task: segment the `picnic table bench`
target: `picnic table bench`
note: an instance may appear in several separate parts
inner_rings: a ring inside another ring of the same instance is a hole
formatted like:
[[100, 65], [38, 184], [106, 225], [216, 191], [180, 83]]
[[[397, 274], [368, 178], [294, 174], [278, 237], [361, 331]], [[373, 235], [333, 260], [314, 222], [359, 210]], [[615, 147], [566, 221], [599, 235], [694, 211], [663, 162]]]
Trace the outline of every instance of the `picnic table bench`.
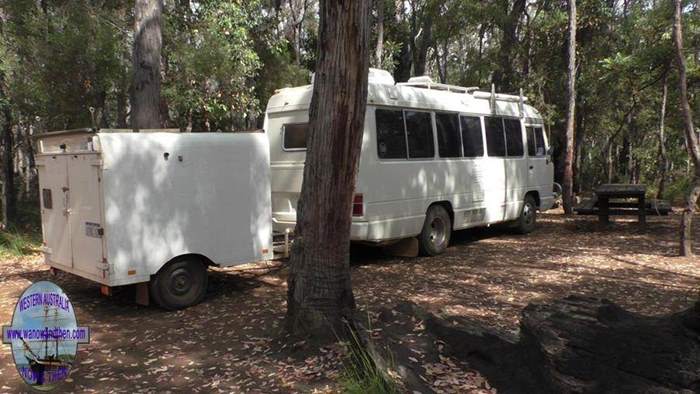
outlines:
[[583, 200], [574, 210], [578, 215], [595, 215], [599, 216], [601, 222], [608, 223], [610, 215], [631, 215], [640, 216], [640, 223], [645, 223], [646, 215], [668, 215], [672, 210], [670, 204], [664, 200], [651, 199], [647, 200], [645, 197], [646, 186], [642, 185], [616, 184], [605, 184], [598, 187], [593, 198]]
[[609, 216], [612, 214], [621, 214], [615, 210], [611, 210], [611, 199], [633, 199], [637, 202], [615, 202], [614, 207], [628, 210], [633, 212], [636, 211], [638, 216], [638, 220], [641, 225], [646, 224], [646, 200], [645, 202], [646, 189], [646, 185], [630, 184], [602, 184], [595, 191], [598, 202], [599, 211], [598, 214], [600, 223], [609, 223]]

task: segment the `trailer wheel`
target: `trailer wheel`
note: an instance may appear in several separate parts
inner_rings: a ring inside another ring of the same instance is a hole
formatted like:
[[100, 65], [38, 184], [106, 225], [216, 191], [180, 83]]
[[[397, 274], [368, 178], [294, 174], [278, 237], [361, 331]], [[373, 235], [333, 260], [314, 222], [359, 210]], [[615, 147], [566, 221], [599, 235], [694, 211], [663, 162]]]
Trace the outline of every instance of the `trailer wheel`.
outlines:
[[428, 210], [421, 234], [418, 236], [421, 254], [425, 256], [435, 256], [444, 252], [449, 244], [452, 228], [450, 217], [448, 213], [444, 207], [440, 205], [433, 205]]
[[514, 228], [516, 232], [522, 234], [526, 234], [534, 231], [536, 224], [537, 207], [536, 202], [533, 196], [528, 194], [525, 198], [521, 212], [517, 220]]
[[206, 293], [208, 279], [206, 265], [201, 261], [195, 257], [188, 256], [183, 258], [172, 261], [162, 268], [151, 282], [150, 291], [152, 299], [160, 306], [165, 309], [172, 310], [182, 309], [196, 304], [202, 301]]

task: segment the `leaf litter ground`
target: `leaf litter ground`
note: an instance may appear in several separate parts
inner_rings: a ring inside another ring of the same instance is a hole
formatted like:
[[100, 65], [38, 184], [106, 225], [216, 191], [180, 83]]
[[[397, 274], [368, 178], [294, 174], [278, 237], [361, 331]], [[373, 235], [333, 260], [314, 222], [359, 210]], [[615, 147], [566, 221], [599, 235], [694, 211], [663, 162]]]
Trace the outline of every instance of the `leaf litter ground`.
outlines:
[[[544, 302], [574, 293], [607, 298], [633, 311], [654, 316], [686, 309], [697, 299], [700, 282], [700, 260], [676, 257], [679, 215], [648, 218], [648, 226], [640, 229], [634, 221], [617, 219], [613, 226], [599, 227], [595, 217], [567, 217], [555, 211], [540, 216], [538, 230], [526, 236], [515, 235], [500, 227], [455, 232], [447, 254], [429, 258], [395, 258], [372, 248], [353, 246], [351, 259], [354, 290], [360, 311], [375, 322], [370, 333], [378, 348], [391, 349], [389, 375], [398, 377], [424, 392], [495, 392], [478, 372], [442, 353], [443, 345], [427, 335], [421, 321], [391, 309], [406, 300], [443, 316], [475, 320], [502, 331], [516, 332], [521, 309], [530, 302]], [[91, 327], [92, 343], [80, 347], [77, 362], [64, 390], [82, 392], [148, 392], [152, 391], [221, 392], [338, 392], [345, 349], [340, 345], [312, 349], [307, 343], [285, 341], [282, 333], [286, 291], [285, 283], [286, 267], [278, 261], [210, 271], [210, 288], [204, 303], [177, 313], [134, 305], [129, 288], [119, 290], [110, 298], [101, 297], [97, 284], [66, 274], [52, 276], [40, 255], [6, 259], [0, 265], [0, 323], [9, 325], [17, 298], [29, 283], [49, 279], [60, 285], [71, 298], [80, 324]], [[0, 347], [0, 392], [27, 391], [13, 365], [9, 346]]]

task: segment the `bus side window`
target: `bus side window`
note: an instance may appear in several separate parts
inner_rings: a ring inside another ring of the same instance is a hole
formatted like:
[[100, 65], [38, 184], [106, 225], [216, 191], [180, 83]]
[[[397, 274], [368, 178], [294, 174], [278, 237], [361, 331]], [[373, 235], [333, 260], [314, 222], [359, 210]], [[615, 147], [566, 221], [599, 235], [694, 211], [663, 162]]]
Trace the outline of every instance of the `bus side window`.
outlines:
[[404, 111], [408, 144], [408, 150], [409, 158], [433, 158], [435, 154], [431, 116], [430, 112], [426, 112]]
[[522, 135], [521, 121], [517, 119], [504, 119], [505, 132], [506, 136], [507, 156], [512, 157], [521, 157], [524, 155], [524, 151]]
[[541, 157], [547, 156], [546, 155], [546, 149], [544, 139], [543, 128], [541, 127], [537, 127], [533, 129], [535, 130], [534, 131], [536, 143], [536, 156]]
[[536, 144], [534, 128], [530, 126], [529, 125], [526, 129], [527, 144], [528, 150], [528, 156], [532, 157], [536, 156]]
[[481, 125], [481, 121], [479, 117], [465, 116], [460, 116], [462, 139], [464, 153], [464, 157], [479, 157], [483, 156], [484, 152]]
[[403, 159], [407, 158], [406, 139], [404, 125], [403, 114], [403, 110], [398, 110], [376, 109], [375, 113], [377, 141], [378, 157], [384, 159]]
[[485, 117], [486, 139], [488, 156], [493, 157], [506, 157], [506, 146], [505, 135], [503, 127], [503, 119], [499, 117]]
[[461, 142], [459, 124], [459, 118], [457, 114], [441, 113], [435, 113], [438, 142], [438, 148], [439, 156], [445, 158], [453, 158], [461, 156]]

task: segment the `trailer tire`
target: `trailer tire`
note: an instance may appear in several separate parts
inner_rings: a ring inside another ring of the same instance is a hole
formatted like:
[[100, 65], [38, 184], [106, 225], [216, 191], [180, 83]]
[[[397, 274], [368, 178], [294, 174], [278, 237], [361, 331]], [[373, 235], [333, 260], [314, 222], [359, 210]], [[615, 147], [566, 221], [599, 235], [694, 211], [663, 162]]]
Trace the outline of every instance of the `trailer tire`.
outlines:
[[529, 194], [525, 196], [523, 205], [518, 219], [516, 220], [514, 229], [517, 233], [522, 234], [526, 234], [530, 233], [534, 230], [536, 226], [537, 206], [535, 198]]
[[449, 243], [451, 237], [452, 227], [450, 216], [446, 209], [441, 205], [432, 205], [428, 209], [421, 234], [418, 236], [420, 251], [423, 256], [435, 256], [443, 253], [446, 249]]
[[150, 294], [152, 299], [161, 307], [168, 310], [176, 310], [185, 308], [197, 304], [202, 301], [206, 293], [208, 279], [206, 265], [201, 261], [195, 257], [188, 256], [183, 258], [177, 259], [165, 265], [150, 282]]

